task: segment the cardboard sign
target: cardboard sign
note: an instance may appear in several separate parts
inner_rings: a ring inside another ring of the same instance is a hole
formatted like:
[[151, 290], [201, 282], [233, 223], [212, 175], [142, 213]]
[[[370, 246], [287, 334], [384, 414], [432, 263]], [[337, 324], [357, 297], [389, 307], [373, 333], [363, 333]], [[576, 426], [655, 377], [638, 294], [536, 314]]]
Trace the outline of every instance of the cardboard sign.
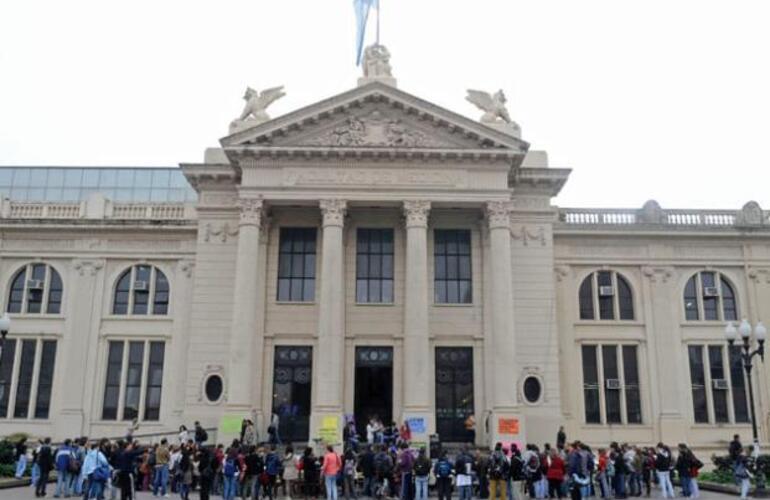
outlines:
[[239, 435], [241, 430], [243, 418], [238, 415], [225, 415], [221, 417], [218, 428], [219, 435], [229, 435], [234, 434]]
[[339, 426], [339, 417], [335, 416], [324, 416], [321, 421], [321, 425], [318, 431], [318, 436], [325, 444], [338, 444], [340, 441], [338, 424]]
[[421, 417], [408, 418], [407, 421], [410, 431], [414, 434], [423, 434], [427, 432], [425, 419]]
[[519, 419], [513, 418], [500, 418], [498, 422], [498, 434], [519, 435]]

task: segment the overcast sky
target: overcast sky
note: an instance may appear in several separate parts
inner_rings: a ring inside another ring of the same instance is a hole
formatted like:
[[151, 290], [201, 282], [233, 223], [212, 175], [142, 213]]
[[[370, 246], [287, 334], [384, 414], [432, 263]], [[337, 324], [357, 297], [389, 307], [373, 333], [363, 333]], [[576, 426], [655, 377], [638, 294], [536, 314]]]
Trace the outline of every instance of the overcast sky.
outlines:
[[[475, 119], [481, 114], [464, 100], [466, 88], [506, 90], [511, 114], [533, 149], [547, 149], [552, 166], [573, 168], [572, 177], [556, 202], [561, 206], [634, 207], [653, 197], [665, 207], [738, 208], [751, 198], [770, 210], [770, 3], [766, 0], [382, 0], [382, 42], [389, 47], [399, 88]], [[204, 148], [215, 145], [242, 108], [245, 85], [261, 88], [284, 84], [288, 95], [270, 109], [273, 117], [352, 88], [360, 71], [354, 64], [354, 20], [352, 0], [147, 1], [1, 0], [0, 5], [0, 165], [106, 165], [167, 166], [202, 160]]]

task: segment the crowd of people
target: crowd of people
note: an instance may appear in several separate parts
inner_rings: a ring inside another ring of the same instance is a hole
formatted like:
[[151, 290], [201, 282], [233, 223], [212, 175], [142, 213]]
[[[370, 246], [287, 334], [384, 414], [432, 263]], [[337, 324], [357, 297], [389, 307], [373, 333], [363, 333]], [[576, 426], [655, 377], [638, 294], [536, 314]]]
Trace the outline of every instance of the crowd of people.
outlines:
[[[252, 422], [245, 421], [240, 438], [233, 440], [229, 447], [208, 445], [208, 434], [197, 421], [192, 432], [181, 426], [177, 441], [170, 444], [167, 439], [149, 447], [137, 443], [130, 429], [125, 439], [90, 441], [86, 438], [67, 440], [55, 448], [47, 438], [30, 450], [23, 439], [16, 446], [18, 478], [32, 461], [32, 483], [37, 497], [45, 497], [51, 471], [56, 473], [55, 497], [81, 497], [85, 500], [116, 499], [119, 491], [121, 500], [134, 500], [136, 490], [167, 498], [173, 493], [185, 500], [196, 490], [201, 500], [209, 500], [211, 495], [221, 495], [224, 500], [244, 499], [315, 498], [325, 495], [328, 500], [338, 500], [340, 493], [348, 500], [360, 497], [426, 500], [432, 487], [440, 500], [450, 500], [455, 493], [460, 500], [482, 499], [511, 500], [557, 498], [580, 500], [584, 498], [621, 499], [646, 496], [675, 497], [674, 478], [683, 498], [699, 498], [698, 476], [703, 464], [684, 443], [672, 448], [662, 443], [650, 448], [614, 442], [596, 450], [579, 441], [567, 442], [563, 429], [558, 432], [555, 446], [528, 444], [521, 449], [514, 443], [497, 443], [490, 453], [464, 445], [450, 456], [447, 450], [435, 450], [431, 459], [425, 449], [411, 447], [408, 424], [398, 429], [394, 424], [377, 429], [375, 421], [367, 429], [366, 442], [360, 444], [353, 426], [346, 426], [343, 452], [339, 455], [331, 445], [319, 451], [308, 445], [301, 453], [288, 444], [279, 450], [276, 432], [270, 433], [270, 442], [257, 444]], [[741, 489], [741, 499], [748, 496], [753, 468], [751, 449], [744, 449], [736, 435], [729, 447], [735, 479]]]

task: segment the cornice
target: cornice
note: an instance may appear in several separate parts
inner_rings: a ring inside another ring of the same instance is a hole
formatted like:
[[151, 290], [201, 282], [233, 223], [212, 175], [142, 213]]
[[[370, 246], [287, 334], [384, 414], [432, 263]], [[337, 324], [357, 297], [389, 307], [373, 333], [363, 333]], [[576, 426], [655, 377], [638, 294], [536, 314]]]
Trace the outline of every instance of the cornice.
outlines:
[[231, 165], [226, 163], [216, 164], [210, 164], [180, 163], [180, 167], [191, 186], [198, 191], [201, 186], [205, 185], [209, 186], [226, 185], [237, 185], [240, 181], [240, 170]]
[[556, 197], [567, 181], [572, 170], [568, 168], [541, 168], [521, 167], [511, 171], [509, 178], [509, 186], [514, 188], [514, 194], [540, 194], [552, 197]]

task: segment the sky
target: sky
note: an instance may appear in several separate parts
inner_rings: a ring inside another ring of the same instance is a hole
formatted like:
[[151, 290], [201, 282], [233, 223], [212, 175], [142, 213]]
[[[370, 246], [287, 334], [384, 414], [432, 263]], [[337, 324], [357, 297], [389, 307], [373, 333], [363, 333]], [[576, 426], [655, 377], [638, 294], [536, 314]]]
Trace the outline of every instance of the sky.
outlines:
[[[656, 199], [665, 208], [738, 208], [751, 199], [770, 210], [770, 1], [754, 0], [381, 0], [381, 40], [392, 53], [391, 64], [400, 89], [475, 119], [481, 115], [465, 98], [466, 89], [505, 90], [513, 119], [519, 123], [532, 149], [547, 150], [552, 167], [572, 167], [572, 176], [555, 203], [565, 207], [640, 207], [647, 199]], [[269, 109], [274, 117], [353, 88], [361, 70], [355, 66], [355, 26], [352, 0], [131, 0], [0, 0], [0, 165], [94, 165], [167, 166], [202, 161], [204, 148], [215, 146], [243, 107], [242, 95], [247, 85], [259, 89], [285, 84], [287, 95]]]

